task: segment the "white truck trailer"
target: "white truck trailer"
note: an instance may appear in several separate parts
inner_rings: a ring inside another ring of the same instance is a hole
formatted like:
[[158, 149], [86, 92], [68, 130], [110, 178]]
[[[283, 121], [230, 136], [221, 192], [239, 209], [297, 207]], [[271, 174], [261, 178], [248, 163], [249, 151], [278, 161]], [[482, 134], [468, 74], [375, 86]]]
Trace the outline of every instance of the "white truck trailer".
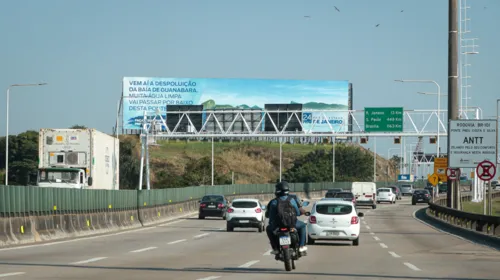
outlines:
[[119, 190], [119, 139], [93, 129], [40, 129], [39, 138], [39, 164], [37, 180], [37, 185], [41, 187], [52, 187], [86, 189], [104, 189]]

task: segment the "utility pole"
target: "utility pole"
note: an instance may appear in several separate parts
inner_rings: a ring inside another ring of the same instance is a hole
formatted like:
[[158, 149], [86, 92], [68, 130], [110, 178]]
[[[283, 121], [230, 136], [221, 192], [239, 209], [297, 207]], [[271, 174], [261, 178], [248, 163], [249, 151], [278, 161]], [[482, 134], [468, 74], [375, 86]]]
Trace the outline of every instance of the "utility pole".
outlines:
[[[448, 135], [450, 135], [450, 129], [449, 120], [457, 120], [459, 116], [458, 83], [458, 14], [458, 0], [449, 0], [449, 19], [448, 62]], [[453, 180], [447, 190], [447, 207], [458, 209], [460, 199], [457, 195], [458, 191], [458, 182]], [[447, 137], [447, 149], [448, 159], [450, 158], [450, 137]], [[450, 166], [450, 162], [448, 161], [448, 167], [453, 168], [453, 166]]]

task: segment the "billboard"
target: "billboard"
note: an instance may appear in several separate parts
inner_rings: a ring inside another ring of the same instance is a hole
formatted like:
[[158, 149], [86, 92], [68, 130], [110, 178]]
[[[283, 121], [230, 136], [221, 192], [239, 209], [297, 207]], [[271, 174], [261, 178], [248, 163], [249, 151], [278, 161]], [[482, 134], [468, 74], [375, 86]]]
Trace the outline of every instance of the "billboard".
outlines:
[[[167, 105], [203, 105], [204, 110], [217, 109], [233, 109], [238, 110], [245, 109], [262, 110], [266, 104], [303, 104], [303, 110], [302, 119], [305, 131], [313, 128], [312, 132], [325, 132], [330, 131], [330, 125], [337, 131], [348, 132], [348, 111], [351, 104], [349, 94], [350, 88], [349, 81], [309, 80], [244, 79], [192, 78], [125, 77], [123, 77], [123, 129], [141, 129], [144, 111], [153, 116], [158, 109], [165, 119]], [[332, 112], [323, 117], [322, 113], [307, 110], [345, 110], [345, 112]]]

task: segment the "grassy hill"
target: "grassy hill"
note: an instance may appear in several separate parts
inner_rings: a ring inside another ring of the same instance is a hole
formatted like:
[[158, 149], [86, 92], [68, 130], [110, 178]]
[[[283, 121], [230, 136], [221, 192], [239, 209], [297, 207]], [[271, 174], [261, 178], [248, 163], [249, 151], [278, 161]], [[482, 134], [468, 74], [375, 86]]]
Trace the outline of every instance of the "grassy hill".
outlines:
[[[249, 141], [223, 142], [215, 140], [214, 145], [214, 152], [215, 164], [234, 174], [235, 183], [242, 184], [262, 183], [275, 182], [279, 175], [279, 143]], [[150, 146], [150, 155], [151, 177], [153, 185], [155, 181], [155, 175], [159, 172], [167, 172], [173, 175], [182, 175], [189, 161], [200, 159], [207, 156], [211, 157], [211, 142], [177, 140], [159, 141], [157, 146]], [[332, 148], [331, 144], [310, 144], [306, 145], [300, 144], [284, 144], [282, 149], [283, 153], [283, 172], [292, 166], [295, 159], [312, 151], [319, 149], [330, 151]], [[396, 171], [388, 167], [390, 163], [385, 159], [377, 155], [377, 181], [388, 181], [387, 170], [389, 170], [390, 179], [395, 177]], [[135, 153], [138, 157], [141, 152], [137, 144]], [[361, 150], [365, 148], [358, 146]], [[123, 137], [132, 137], [130, 136], [120, 136]]]

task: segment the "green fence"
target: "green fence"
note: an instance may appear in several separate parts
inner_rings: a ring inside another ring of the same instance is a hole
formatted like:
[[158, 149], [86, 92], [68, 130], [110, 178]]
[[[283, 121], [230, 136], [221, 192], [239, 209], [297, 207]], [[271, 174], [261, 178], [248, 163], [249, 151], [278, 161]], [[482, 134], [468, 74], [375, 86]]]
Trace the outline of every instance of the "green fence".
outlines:
[[[191, 200], [197, 200], [207, 194], [236, 195], [270, 193], [274, 192], [274, 184], [250, 184], [242, 185], [236, 184], [234, 185], [204, 186], [177, 188], [145, 190], [88, 190], [57, 188], [42, 188], [34, 186], [0, 186], [0, 216], [33, 215], [45, 215], [53, 213], [81, 213], [111, 211], [135, 210], [141, 207], [161, 206]], [[302, 192], [307, 189], [312, 192], [334, 188], [342, 188], [347, 190], [351, 189], [351, 182], [327, 182], [323, 183], [290, 183], [291, 192]], [[390, 183], [378, 182], [377, 187], [386, 186]]]

